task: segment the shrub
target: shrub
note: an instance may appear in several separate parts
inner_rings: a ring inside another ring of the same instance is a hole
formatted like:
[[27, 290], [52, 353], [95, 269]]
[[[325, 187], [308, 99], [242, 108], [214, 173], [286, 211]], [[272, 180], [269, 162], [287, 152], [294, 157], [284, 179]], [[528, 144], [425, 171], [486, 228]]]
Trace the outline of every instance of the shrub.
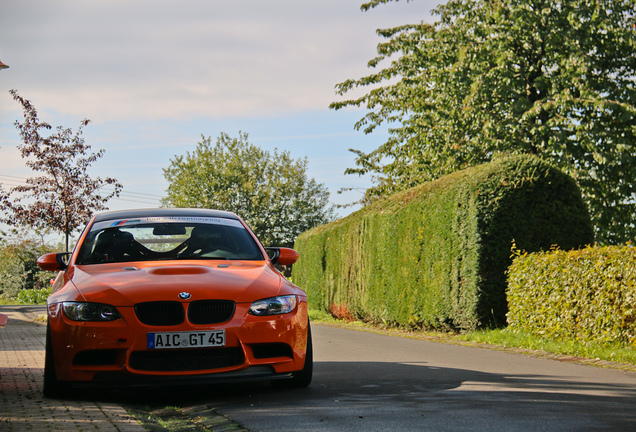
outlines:
[[364, 319], [402, 326], [444, 329], [468, 329], [505, 323], [506, 304], [506, 271], [511, 262], [510, 250], [513, 239], [525, 250], [538, 251], [556, 244], [567, 250], [593, 242], [591, 222], [578, 188], [572, 179], [536, 157], [514, 156], [452, 174], [376, 202], [341, 220], [313, 229], [299, 236], [295, 246], [302, 256], [294, 268], [294, 281], [306, 289], [313, 306]]
[[3, 238], [0, 242], [0, 296], [6, 299], [15, 299], [22, 290], [49, 288], [50, 286], [51, 273], [40, 270], [37, 264], [37, 258], [43, 254], [52, 251], [52, 247], [32, 238], [15, 239], [11, 238]]
[[509, 328], [514, 331], [524, 331], [553, 338], [567, 338], [585, 342], [619, 342], [636, 344], [636, 253], [636, 248], [629, 246], [613, 246], [609, 247], [589, 247], [579, 251], [554, 251], [530, 254], [518, 252], [509, 271], [508, 299], [510, 308], [508, 315]]
[[17, 298], [17, 302], [24, 304], [46, 304], [47, 298], [51, 295], [52, 291], [52, 287], [47, 288], [33, 289], [28, 289], [22, 290], [18, 293]]

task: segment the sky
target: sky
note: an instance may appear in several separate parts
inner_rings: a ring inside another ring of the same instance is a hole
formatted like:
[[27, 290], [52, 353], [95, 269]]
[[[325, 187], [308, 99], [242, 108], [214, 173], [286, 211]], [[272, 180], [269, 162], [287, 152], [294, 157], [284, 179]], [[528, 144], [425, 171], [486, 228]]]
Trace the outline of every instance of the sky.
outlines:
[[[361, 0], [1, 0], [0, 5], [0, 60], [11, 67], [0, 71], [0, 183], [7, 189], [34, 175], [18, 153], [19, 135], [14, 122], [23, 118], [22, 108], [9, 93], [12, 88], [35, 105], [41, 121], [76, 130], [83, 119], [91, 119], [82, 136], [94, 151], [105, 149], [105, 155], [91, 166], [89, 174], [94, 177], [115, 177], [124, 187], [121, 196], [106, 203], [111, 210], [158, 207], [167, 187], [163, 171], [174, 157], [194, 150], [202, 135], [215, 140], [222, 131], [235, 138], [240, 131], [248, 133], [250, 142], [266, 150], [289, 151], [293, 158], [308, 158], [308, 176], [327, 187], [333, 204], [354, 203], [371, 184], [370, 178], [343, 174], [346, 168], [355, 167], [355, 156], [349, 148], [370, 152], [388, 139], [385, 130], [366, 135], [353, 126], [367, 111], [360, 109], [329, 110], [330, 103], [343, 98], [335, 94], [335, 85], [347, 79], [358, 78], [373, 72], [366, 64], [377, 54], [376, 47], [382, 41], [375, 29], [436, 20], [430, 13], [441, 0], [403, 0], [360, 12]], [[337, 210], [342, 217], [358, 207]], [[355, 192], [337, 193], [341, 188], [356, 188]]]

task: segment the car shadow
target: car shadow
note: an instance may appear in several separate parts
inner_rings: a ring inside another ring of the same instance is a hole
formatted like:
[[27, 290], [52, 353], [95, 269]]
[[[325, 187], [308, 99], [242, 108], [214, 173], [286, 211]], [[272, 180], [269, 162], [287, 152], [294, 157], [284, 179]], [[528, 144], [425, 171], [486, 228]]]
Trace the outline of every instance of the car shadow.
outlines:
[[314, 380], [308, 388], [281, 390], [267, 382], [127, 390], [85, 391], [76, 395], [81, 398], [114, 402], [129, 406], [143, 406], [148, 410], [168, 406], [185, 408], [200, 405], [214, 407], [231, 416], [242, 415], [255, 407], [269, 416], [282, 417], [287, 413], [310, 409], [312, 413], [333, 416], [337, 411], [334, 406], [354, 408], [360, 412], [360, 418], [384, 411], [389, 407], [395, 409], [416, 410], [429, 416], [442, 412], [471, 412], [475, 410], [495, 416], [511, 416], [527, 419], [539, 419], [536, 413], [541, 412], [544, 421], [574, 422], [571, 431], [582, 425], [576, 423], [585, 420], [585, 424], [603, 424], [613, 430], [634, 430], [636, 423], [636, 387], [632, 384], [609, 384], [562, 379], [546, 375], [520, 374], [515, 375], [477, 372], [479, 371], [428, 366], [425, 362], [408, 364], [380, 362], [315, 362], [314, 367]]

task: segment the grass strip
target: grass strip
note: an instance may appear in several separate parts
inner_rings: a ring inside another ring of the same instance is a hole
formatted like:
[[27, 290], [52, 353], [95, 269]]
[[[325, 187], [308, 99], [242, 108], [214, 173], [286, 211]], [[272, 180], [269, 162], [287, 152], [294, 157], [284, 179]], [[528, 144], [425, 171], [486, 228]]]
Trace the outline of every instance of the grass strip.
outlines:
[[145, 429], [151, 432], [250, 432], [239, 424], [228, 418], [218, 413], [215, 408], [205, 405], [200, 405], [188, 407], [178, 407], [174, 406], [156, 407], [129, 405], [124, 404], [123, 406], [133, 418], [140, 422]]

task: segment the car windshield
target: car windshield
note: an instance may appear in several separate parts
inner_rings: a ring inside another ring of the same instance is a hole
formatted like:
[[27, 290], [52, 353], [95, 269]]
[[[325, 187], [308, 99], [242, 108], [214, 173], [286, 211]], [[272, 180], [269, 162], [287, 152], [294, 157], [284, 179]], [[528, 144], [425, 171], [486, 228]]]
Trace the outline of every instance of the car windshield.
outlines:
[[80, 265], [135, 261], [197, 259], [244, 260], [264, 260], [263, 255], [254, 239], [248, 231], [238, 220], [222, 218], [202, 217], [144, 217], [131, 220], [109, 220], [94, 223], [81, 246], [76, 263]]

